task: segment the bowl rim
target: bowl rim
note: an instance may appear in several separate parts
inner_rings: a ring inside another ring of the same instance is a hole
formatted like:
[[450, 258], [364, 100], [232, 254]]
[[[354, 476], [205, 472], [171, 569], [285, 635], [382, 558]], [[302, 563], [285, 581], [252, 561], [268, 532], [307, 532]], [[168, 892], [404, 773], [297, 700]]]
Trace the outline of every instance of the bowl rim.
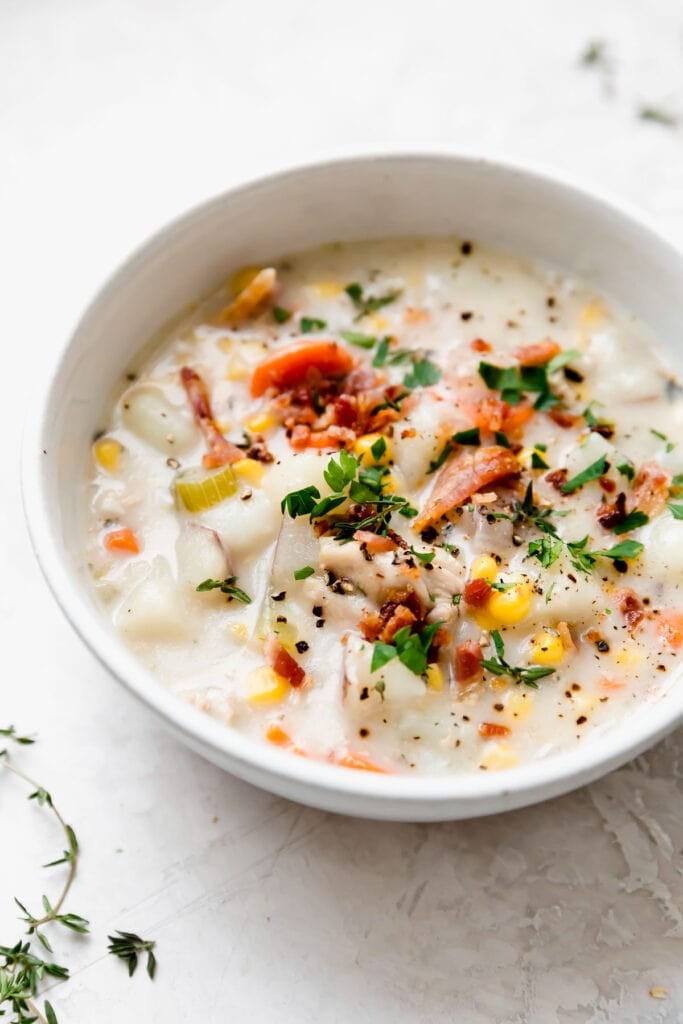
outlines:
[[683, 261], [681, 250], [638, 209], [550, 168], [477, 152], [419, 150], [360, 154], [301, 163], [247, 181], [197, 203], [158, 228], [123, 258], [100, 286], [66, 338], [40, 374], [36, 401], [24, 426], [21, 460], [23, 506], [33, 550], [48, 586], [72, 627], [106, 670], [148, 708], [163, 718], [189, 745], [241, 777], [284, 793], [296, 787], [298, 796], [315, 789], [323, 802], [325, 794], [335, 794], [344, 810], [391, 803], [402, 817], [411, 805], [458, 807], [469, 815], [492, 813], [501, 808], [525, 805], [574, 789], [633, 758], [683, 722], [683, 685], [677, 699], [665, 699], [647, 705], [647, 715], [630, 715], [618, 726], [574, 749], [497, 772], [468, 771], [454, 774], [413, 776], [355, 771], [324, 762], [298, 757], [239, 732], [184, 702], [143, 666], [118, 638], [105, 628], [104, 617], [86, 599], [85, 589], [72, 583], [49, 514], [43, 468], [48, 433], [47, 412], [66, 357], [78, 335], [96, 320], [100, 305], [115, 293], [128, 276], [192, 224], [208, 216], [226, 202], [303, 175], [371, 163], [394, 168], [411, 163], [480, 165], [574, 194], [579, 202], [598, 204], [613, 215], [639, 229], [677, 261]]

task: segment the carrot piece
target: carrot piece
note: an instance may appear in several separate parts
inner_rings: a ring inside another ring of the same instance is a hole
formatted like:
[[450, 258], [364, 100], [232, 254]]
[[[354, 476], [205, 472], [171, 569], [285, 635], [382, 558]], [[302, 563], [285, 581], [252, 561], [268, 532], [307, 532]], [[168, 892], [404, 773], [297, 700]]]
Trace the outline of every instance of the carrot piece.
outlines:
[[683, 646], [683, 611], [679, 610], [671, 610], [663, 613], [657, 618], [656, 631], [660, 639], [667, 644], [670, 648], [678, 649]]
[[388, 770], [380, 766], [363, 755], [347, 752], [346, 754], [336, 757], [331, 757], [331, 762], [340, 766], [352, 769], [387, 774]]
[[287, 747], [291, 745], [292, 741], [290, 736], [280, 725], [273, 723], [266, 729], [265, 737], [267, 741], [276, 746], [283, 747]]
[[503, 412], [502, 428], [505, 433], [514, 437], [518, 437], [522, 429], [532, 417], [534, 413], [534, 409], [531, 405], [523, 403], [513, 407], [507, 403], [503, 403], [506, 407]]
[[511, 729], [507, 726], [495, 723], [481, 722], [478, 728], [479, 735], [485, 738], [492, 737], [501, 737], [511, 735]]
[[111, 531], [104, 536], [104, 545], [106, 549], [112, 552], [118, 552], [132, 554], [137, 554], [140, 550], [139, 542], [134, 532], [129, 527]]
[[492, 351], [492, 345], [484, 339], [478, 338], [473, 340], [470, 344], [471, 350], [481, 353], [487, 353]]
[[543, 341], [522, 346], [512, 353], [522, 366], [527, 367], [544, 365], [561, 352], [561, 346], [550, 338]]
[[315, 371], [323, 377], [343, 377], [349, 373], [355, 364], [350, 353], [335, 341], [314, 341], [312, 342], [298, 342], [276, 351], [265, 359], [255, 368], [251, 383], [251, 395], [258, 398], [272, 387], [282, 391], [305, 382], [310, 371]]

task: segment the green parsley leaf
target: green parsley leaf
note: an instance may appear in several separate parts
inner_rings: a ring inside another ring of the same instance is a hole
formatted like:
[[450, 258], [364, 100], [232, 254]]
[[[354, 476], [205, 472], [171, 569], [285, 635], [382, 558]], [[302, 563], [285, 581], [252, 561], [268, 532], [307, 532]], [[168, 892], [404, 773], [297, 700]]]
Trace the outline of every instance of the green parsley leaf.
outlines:
[[620, 535], [628, 532], [646, 524], [649, 520], [649, 516], [645, 513], [637, 509], [629, 513], [621, 523], [614, 527], [614, 533]]
[[356, 321], [369, 313], [374, 312], [395, 301], [403, 293], [399, 290], [393, 291], [381, 296], [365, 296], [363, 287], [358, 283], [352, 283], [345, 288], [345, 291], [353, 303], [357, 311]]
[[638, 556], [644, 548], [643, 543], [633, 540], [626, 540], [620, 542], [608, 550], [597, 550], [591, 553], [595, 556], [600, 556], [609, 558], [613, 560], [621, 560], [632, 559]]
[[633, 464], [629, 462], [625, 462], [617, 465], [616, 467], [619, 473], [626, 477], [630, 481], [634, 480], [635, 475], [635, 468]]
[[295, 580], [303, 580], [309, 577], [315, 573], [315, 569], [310, 566], [306, 566], [294, 571], [293, 575]]
[[683, 490], [683, 474], [677, 474], [672, 477], [670, 488], [669, 489], [671, 494], [675, 494]]
[[291, 518], [310, 514], [320, 496], [320, 491], [312, 484], [297, 491], [288, 493], [281, 501], [281, 511], [284, 513], [286, 509]]
[[510, 448], [510, 442], [507, 436], [504, 432], [500, 431], [495, 431], [494, 436], [497, 444], [501, 446], [506, 448]]
[[480, 429], [477, 427], [471, 429], [458, 432], [452, 435], [452, 441], [460, 445], [473, 446], [477, 446], [481, 444], [480, 435]]
[[559, 557], [563, 549], [563, 543], [559, 538], [546, 534], [538, 540], [530, 542], [528, 546], [528, 552], [529, 556], [538, 558], [543, 567], [547, 568], [553, 564]]
[[389, 352], [390, 338], [387, 336], [382, 338], [378, 346], [374, 357], [372, 361], [372, 365], [377, 368], [380, 368], [384, 366]]
[[228, 597], [229, 600], [235, 599], [246, 604], [250, 604], [252, 600], [250, 596], [243, 590], [235, 585], [238, 578], [237, 576], [230, 576], [221, 581], [212, 579], [208, 579], [199, 584], [196, 588], [196, 592], [207, 592], [217, 589]]
[[386, 452], [387, 446], [385, 438], [381, 436], [371, 445], [370, 450], [375, 461], [379, 462]]
[[354, 331], [346, 330], [340, 332], [343, 339], [349, 343], [365, 349], [370, 349], [374, 347], [377, 342], [377, 337]]
[[435, 556], [435, 552], [423, 552], [417, 551], [414, 547], [410, 546], [410, 551], [421, 563], [425, 564], [429, 564], [434, 561]]
[[538, 452], [534, 450], [531, 457], [531, 467], [535, 469], [548, 469], [549, 465]]
[[272, 311], [274, 319], [277, 323], [282, 324], [286, 322], [290, 319], [292, 315], [291, 311], [279, 306], [274, 306]]
[[573, 493], [587, 483], [597, 479], [604, 475], [608, 468], [606, 457], [603, 455], [597, 460], [577, 475], [567, 481], [560, 487], [563, 494]]
[[374, 672], [381, 668], [391, 660], [398, 655], [395, 645], [376, 642], [373, 648], [371, 664], [371, 672]]
[[555, 373], [570, 363], [575, 361], [581, 357], [582, 353], [577, 350], [571, 349], [559, 353], [546, 364], [546, 371], [548, 375]]
[[423, 358], [414, 362], [412, 371], [405, 375], [403, 382], [404, 386], [412, 389], [418, 387], [427, 387], [437, 383], [441, 379], [442, 373], [441, 369], [433, 363], [428, 358]]
[[454, 594], [452, 598], [452, 604], [456, 606], [460, 604], [462, 599], [462, 594]]
[[301, 332], [305, 334], [311, 333], [316, 331], [320, 331], [325, 329], [327, 325], [326, 321], [319, 319], [306, 317], [302, 317], [300, 323]]
[[675, 519], [679, 520], [683, 520], [683, 505], [671, 503], [667, 503], [667, 507], [672, 514]]

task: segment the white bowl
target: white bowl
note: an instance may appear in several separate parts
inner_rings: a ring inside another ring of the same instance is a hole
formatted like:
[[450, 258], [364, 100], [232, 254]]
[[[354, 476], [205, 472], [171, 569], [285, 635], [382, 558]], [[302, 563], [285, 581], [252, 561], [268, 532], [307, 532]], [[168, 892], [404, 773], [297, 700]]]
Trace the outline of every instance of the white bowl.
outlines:
[[683, 293], [683, 257], [637, 218], [592, 195], [533, 171], [469, 157], [409, 155], [344, 160], [293, 170], [232, 190], [194, 209], [159, 232], [127, 260], [94, 299], [56, 362], [24, 444], [24, 498], [31, 535], [41, 567], [60, 605], [78, 633], [114, 676], [150, 707], [193, 749], [240, 777], [283, 796], [331, 810], [378, 818], [417, 820], [453, 819], [481, 815], [526, 805], [585, 784], [630, 759], [678, 725], [683, 717], [683, 685], [679, 685], [593, 743], [589, 737], [575, 750], [504, 771], [435, 777], [386, 776], [354, 771], [297, 757], [247, 738], [180, 701], [135, 659], [98, 609], [89, 582], [81, 539], [83, 487], [93, 432], [100, 426], [103, 406], [141, 345], [176, 311], [213, 288], [236, 266], [271, 261], [284, 253], [329, 241], [398, 235], [459, 235], [513, 250], [578, 274], [638, 315], [677, 357], [680, 344], [680, 297]]

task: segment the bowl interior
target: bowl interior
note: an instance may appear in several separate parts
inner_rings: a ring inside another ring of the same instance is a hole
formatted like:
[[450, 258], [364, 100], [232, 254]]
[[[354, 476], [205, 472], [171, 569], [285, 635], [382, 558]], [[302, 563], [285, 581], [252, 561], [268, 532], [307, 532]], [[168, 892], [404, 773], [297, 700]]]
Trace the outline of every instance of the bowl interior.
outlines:
[[[27, 510], [40, 560], [62, 604], [87, 641], [97, 649], [92, 630], [106, 631], [89, 588], [81, 541], [83, 488], [91, 439], [113, 389], [146, 342], [174, 314], [218, 284], [238, 266], [274, 260], [285, 253], [326, 242], [398, 235], [457, 235], [511, 250], [580, 275], [640, 318], [670, 351], [675, 363], [681, 359], [679, 299], [683, 284], [682, 258], [649, 229], [600, 200], [540, 175], [476, 159], [426, 156], [374, 158], [328, 164], [286, 173], [225, 194], [176, 221], [143, 246], [104, 287], [81, 321], [59, 363], [48, 390], [38, 433], [28, 439]], [[645, 732], [628, 722], [612, 753], [623, 760], [674, 721], [683, 704], [680, 696], [671, 702], [666, 722], [659, 716]], [[515, 768], [496, 784], [499, 792], [514, 789]], [[219, 726], [224, 736], [216, 740], [223, 749], [237, 741], [229, 730]], [[152, 699], [146, 698], [171, 717], [166, 696]], [[464, 785], [452, 778], [449, 792], [456, 801]], [[565, 779], [579, 769], [578, 759], [569, 757]], [[189, 725], [186, 737], [198, 747], [197, 727]], [[294, 774], [313, 771], [299, 765]]]

